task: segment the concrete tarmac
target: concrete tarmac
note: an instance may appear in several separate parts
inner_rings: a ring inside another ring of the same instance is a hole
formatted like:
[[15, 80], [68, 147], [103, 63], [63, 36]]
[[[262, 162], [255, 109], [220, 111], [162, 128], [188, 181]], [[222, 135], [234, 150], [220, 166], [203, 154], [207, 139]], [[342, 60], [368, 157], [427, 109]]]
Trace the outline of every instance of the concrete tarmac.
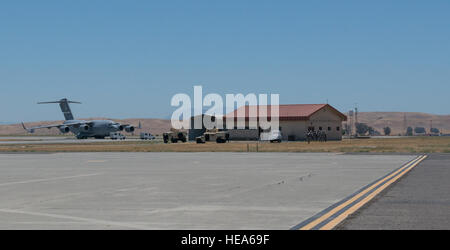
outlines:
[[345, 220], [337, 229], [354, 229], [393, 230], [399, 229], [406, 230], [428, 230], [433, 229], [450, 230], [450, 154], [430, 154], [428, 158], [401, 179], [379, 195], [372, 201]]
[[0, 154], [0, 229], [288, 229], [335, 203], [369, 183], [416, 157], [411, 155], [349, 155], [326, 153], [97, 153], [11, 154]]

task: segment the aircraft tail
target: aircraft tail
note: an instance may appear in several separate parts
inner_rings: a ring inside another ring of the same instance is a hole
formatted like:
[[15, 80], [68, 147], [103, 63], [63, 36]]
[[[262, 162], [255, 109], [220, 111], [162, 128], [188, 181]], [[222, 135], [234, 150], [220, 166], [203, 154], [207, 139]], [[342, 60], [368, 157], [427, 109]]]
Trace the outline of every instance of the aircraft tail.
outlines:
[[74, 118], [70, 108], [69, 103], [74, 103], [81, 104], [80, 102], [72, 101], [70, 101], [65, 98], [62, 99], [58, 101], [40, 102], [37, 103], [40, 104], [44, 104], [55, 103], [59, 103], [62, 113], [64, 114], [65, 120], [74, 120]]

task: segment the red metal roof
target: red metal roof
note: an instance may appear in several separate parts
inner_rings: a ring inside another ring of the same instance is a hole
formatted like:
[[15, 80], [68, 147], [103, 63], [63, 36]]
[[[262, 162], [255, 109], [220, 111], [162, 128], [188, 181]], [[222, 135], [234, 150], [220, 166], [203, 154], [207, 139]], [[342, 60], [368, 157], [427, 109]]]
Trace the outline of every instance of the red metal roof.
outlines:
[[[286, 105], [278, 105], [279, 109], [279, 121], [286, 120], [307, 120], [315, 113], [325, 107], [329, 108], [333, 111], [345, 121], [348, 120], [346, 116], [328, 104], [290, 104]], [[270, 121], [271, 113], [271, 105], [260, 106], [243, 106], [237, 109], [233, 112], [226, 115], [225, 120], [227, 116], [230, 117], [234, 113], [235, 120], [236, 119], [243, 116], [238, 116], [239, 112], [245, 111], [244, 116], [246, 120], [249, 119], [250, 115], [249, 113], [250, 107], [256, 107], [258, 117], [259, 109], [261, 107], [267, 107], [267, 114]], [[254, 115], [250, 117], [255, 117]]]

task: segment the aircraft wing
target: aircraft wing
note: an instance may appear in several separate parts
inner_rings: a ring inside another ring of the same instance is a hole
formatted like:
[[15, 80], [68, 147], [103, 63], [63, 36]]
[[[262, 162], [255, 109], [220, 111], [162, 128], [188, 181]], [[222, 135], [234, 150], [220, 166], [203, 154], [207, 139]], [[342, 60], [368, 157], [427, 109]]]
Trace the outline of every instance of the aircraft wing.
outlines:
[[22, 127], [30, 133], [34, 133], [35, 129], [39, 129], [46, 128], [48, 129], [53, 128], [59, 128], [63, 126], [74, 126], [87, 124], [89, 125], [92, 123], [90, 122], [74, 122], [72, 123], [56, 124], [49, 125], [37, 126], [29, 128], [26, 127], [22, 121]]

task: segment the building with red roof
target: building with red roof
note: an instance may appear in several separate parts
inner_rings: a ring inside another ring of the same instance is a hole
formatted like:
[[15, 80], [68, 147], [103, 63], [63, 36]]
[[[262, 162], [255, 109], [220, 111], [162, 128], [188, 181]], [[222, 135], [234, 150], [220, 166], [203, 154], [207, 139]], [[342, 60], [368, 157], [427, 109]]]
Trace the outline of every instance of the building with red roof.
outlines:
[[[288, 140], [292, 141], [299, 140], [306, 140], [306, 134], [308, 130], [325, 132], [328, 140], [342, 140], [342, 122], [346, 121], [347, 117], [329, 104], [289, 104], [287, 105], [278, 105], [273, 108], [278, 108], [279, 122], [279, 130], [281, 131], [283, 140]], [[259, 114], [262, 107], [267, 113], [267, 120], [271, 121], [271, 112], [272, 106], [243, 106], [224, 116], [224, 125], [228, 119], [234, 119], [235, 126], [227, 129], [230, 131], [230, 139], [247, 140], [256, 140], [260, 137], [261, 129], [250, 128], [250, 121], [260, 121]], [[245, 127], [240, 129], [237, 125], [238, 120], [245, 120]]]

